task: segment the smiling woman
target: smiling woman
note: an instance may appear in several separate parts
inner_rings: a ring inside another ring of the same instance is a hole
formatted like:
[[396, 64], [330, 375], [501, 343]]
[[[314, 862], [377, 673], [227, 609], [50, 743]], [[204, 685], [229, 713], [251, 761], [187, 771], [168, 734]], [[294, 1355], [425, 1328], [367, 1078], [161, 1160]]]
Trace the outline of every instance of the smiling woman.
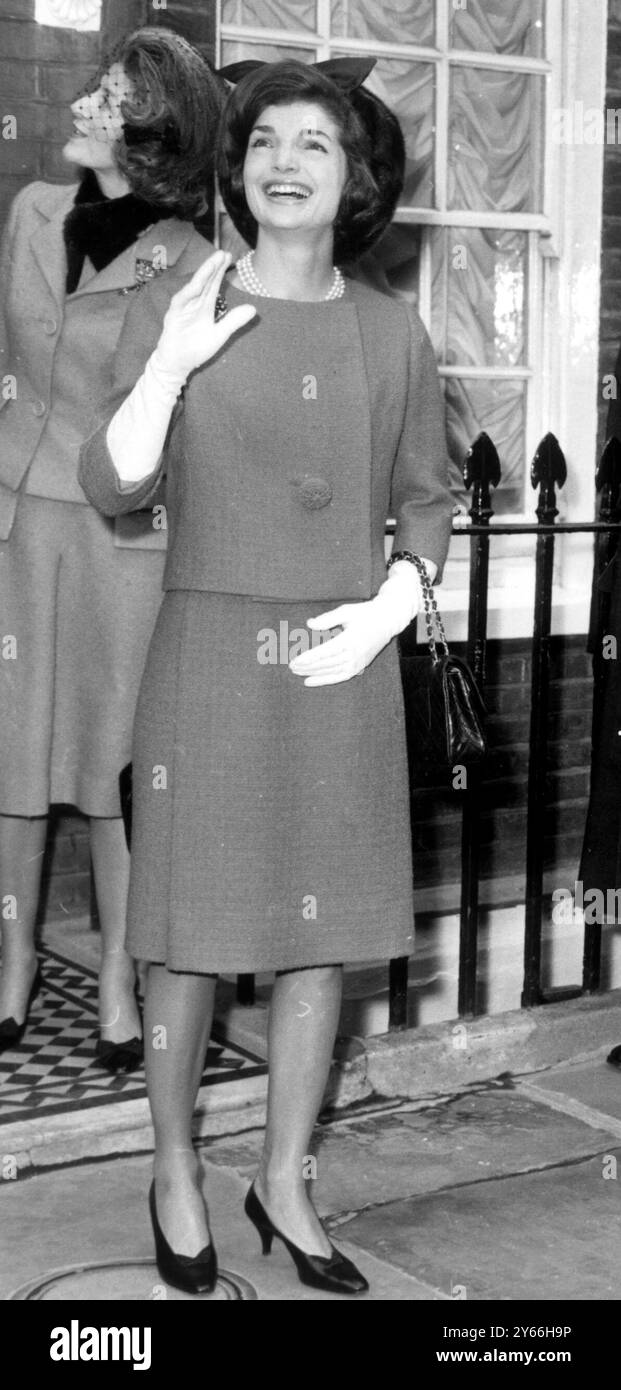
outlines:
[[[344, 275], [340, 261], [368, 250], [389, 222], [404, 174], [403, 140], [396, 118], [361, 85], [372, 63], [346, 60], [327, 69], [290, 61], [247, 69], [229, 97], [220, 130], [217, 168], [227, 212], [253, 249], [235, 266], [219, 251], [165, 304], [156, 280], [130, 310], [101, 426], [82, 449], [81, 479], [88, 496], [107, 515], [121, 515], [148, 499], [165, 464], [170, 535], [164, 598], [144, 673], [135, 721], [129, 949], [150, 963], [144, 1025], [166, 1027], [167, 1050], [148, 1049], [148, 1086], [157, 1146], [150, 1205], [160, 1274], [197, 1293], [213, 1287], [215, 1259], [192, 1146], [191, 1113], [209, 1030], [217, 972], [277, 971], [270, 1016], [268, 1117], [264, 1155], [245, 1208], [268, 1253], [275, 1234], [283, 1240], [304, 1283], [342, 1295], [363, 1292], [367, 1280], [330, 1242], [307, 1198], [303, 1160], [325, 1087], [339, 1015], [342, 962], [410, 954], [413, 937], [412, 874], [403, 697], [395, 638], [417, 612], [421, 596], [418, 574], [406, 553], [420, 555], [433, 579], [447, 554], [451, 512], [439, 385], [431, 345], [414, 311]], [[383, 532], [390, 507], [397, 517], [395, 562], [386, 576]], [[167, 769], [166, 796], [153, 779], [154, 766]], [[286, 638], [265, 651], [269, 632]]]

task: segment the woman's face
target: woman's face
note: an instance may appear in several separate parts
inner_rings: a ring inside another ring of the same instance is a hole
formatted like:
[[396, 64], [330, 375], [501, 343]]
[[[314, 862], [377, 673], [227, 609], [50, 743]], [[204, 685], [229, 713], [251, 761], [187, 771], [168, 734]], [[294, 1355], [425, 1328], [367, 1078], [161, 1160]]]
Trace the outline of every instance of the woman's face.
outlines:
[[341, 144], [339, 127], [328, 112], [318, 103], [301, 101], [286, 105], [269, 106], [262, 111], [250, 135], [243, 171], [245, 196], [250, 210], [260, 227], [294, 231], [317, 231], [334, 226], [347, 176], [347, 160]]
[[74, 133], [62, 152], [66, 159], [83, 167], [101, 171], [116, 168], [115, 148], [122, 134], [123, 124], [121, 105], [132, 93], [133, 87], [121, 64], [117, 62], [103, 75], [99, 87], [94, 91], [77, 99], [71, 107], [74, 118]]

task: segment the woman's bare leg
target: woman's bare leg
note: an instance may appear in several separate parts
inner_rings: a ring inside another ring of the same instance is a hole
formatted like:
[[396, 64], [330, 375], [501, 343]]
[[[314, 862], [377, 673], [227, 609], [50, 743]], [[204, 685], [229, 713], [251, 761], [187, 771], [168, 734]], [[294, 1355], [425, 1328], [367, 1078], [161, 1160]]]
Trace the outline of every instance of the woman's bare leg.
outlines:
[[99, 980], [99, 1012], [101, 1037], [105, 1041], [115, 1043], [141, 1036], [141, 1021], [135, 995], [136, 974], [135, 963], [125, 949], [126, 915], [130, 865], [122, 818], [90, 818], [90, 842], [98, 910], [101, 929], [102, 947]]
[[214, 976], [170, 972], [164, 966], [152, 964], [148, 972], [145, 1006], [145, 1062], [147, 1085], [155, 1136], [154, 1171], [158, 1220], [174, 1253], [195, 1256], [210, 1240], [207, 1216], [200, 1186], [200, 1164], [192, 1143], [192, 1118], [212, 1025], [216, 980]]
[[255, 1184], [258, 1195], [276, 1226], [308, 1254], [330, 1255], [330, 1245], [307, 1195], [304, 1172], [311, 1136], [327, 1083], [340, 1012], [342, 985], [342, 968], [338, 965], [285, 973], [277, 977], [271, 1003], [268, 1038], [269, 1074], [267, 1121], [264, 1148]]
[[47, 817], [30, 818], [0, 815], [0, 882], [2, 958], [2, 971], [0, 975], [0, 1020], [12, 1017], [19, 1025], [25, 1021], [28, 998], [36, 972], [35, 925], [48, 824]]

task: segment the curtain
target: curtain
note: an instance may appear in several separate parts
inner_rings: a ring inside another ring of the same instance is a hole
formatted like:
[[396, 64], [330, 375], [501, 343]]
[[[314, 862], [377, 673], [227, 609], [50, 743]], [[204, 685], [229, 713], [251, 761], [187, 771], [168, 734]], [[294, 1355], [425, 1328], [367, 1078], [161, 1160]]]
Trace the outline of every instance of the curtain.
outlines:
[[452, 8], [450, 39], [452, 46], [456, 48], [510, 55], [542, 57], [544, 48], [544, 28], [545, 0], [467, 0], [463, 8]]
[[389, 3], [378, 4], [378, 0], [332, 0], [331, 19], [333, 37], [350, 37], [402, 44], [434, 45], [435, 33], [435, 0], [393, 0]]
[[221, 0], [221, 21], [225, 24], [247, 25], [251, 27], [282, 28], [291, 30], [306, 29], [312, 32], [316, 26], [316, 0]]

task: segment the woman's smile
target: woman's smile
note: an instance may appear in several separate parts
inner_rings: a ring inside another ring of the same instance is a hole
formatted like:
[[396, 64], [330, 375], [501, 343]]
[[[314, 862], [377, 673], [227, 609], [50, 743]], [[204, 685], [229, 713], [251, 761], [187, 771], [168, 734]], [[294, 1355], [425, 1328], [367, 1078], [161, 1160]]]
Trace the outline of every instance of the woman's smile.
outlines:
[[276, 182], [270, 181], [264, 185], [264, 190], [267, 196], [274, 199], [291, 199], [295, 201], [305, 200], [311, 196], [312, 190], [306, 186], [298, 183]]

